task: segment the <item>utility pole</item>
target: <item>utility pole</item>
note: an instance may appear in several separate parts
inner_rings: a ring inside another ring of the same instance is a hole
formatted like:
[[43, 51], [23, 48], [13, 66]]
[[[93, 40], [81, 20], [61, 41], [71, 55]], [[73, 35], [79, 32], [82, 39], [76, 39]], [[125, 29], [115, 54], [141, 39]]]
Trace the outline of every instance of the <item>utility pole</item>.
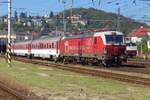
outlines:
[[120, 7], [118, 8], [117, 21], [117, 30], [120, 31]]
[[66, 5], [66, 1], [64, 0], [62, 2], [64, 6], [63, 18], [63, 22], [64, 34], [66, 31], [66, 22], [65, 15]]
[[8, 34], [7, 39], [8, 41], [7, 46], [7, 57], [8, 67], [11, 67], [11, 0], [8, 0]]
[[70, 13], [70, 17], [71, 29], [71, 35], [72, 33], [72, 28], [73, 30], [72, 25], [73, 19], [72, 21], [73, 9], [73, 2], [75, 1], [72, 0], [71, 8]]
[[149, 34], [147, 32], [146, 37], [146, 50], [147, 48], [145, 55], [145, 60], [148, 60], [149, 51], [148, 44], [149, 38]]

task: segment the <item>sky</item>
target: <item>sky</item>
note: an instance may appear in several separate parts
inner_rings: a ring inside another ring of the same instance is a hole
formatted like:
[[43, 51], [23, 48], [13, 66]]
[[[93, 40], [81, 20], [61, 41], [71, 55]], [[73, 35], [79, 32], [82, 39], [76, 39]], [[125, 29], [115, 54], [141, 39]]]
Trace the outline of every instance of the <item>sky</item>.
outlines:
[[[149, 21], [150, 19], [150, 12], [149, 14], [150, 8], [150, 0], [101, 0], [100, 6], [99, 4], [99, 0], [93, 0], [94, 1], [92, 4], [92, 0], [73, 0], [74, 1], [73, 6], [74, 8], [81, 7], [87, 8], [91, 7], [102, 10], [109, 12], [117, 13], [117, 9], [120, 8], [120, 13], [125, 16], [128, 17], [136, 19], [140, 21], [140, 20], [145, 21]], [[16, 0], [12, 0], [12, 11], [13, 13], [16, 9], [17, 12], [21, 12], [24, 11], [29, 13], [27, 14], [36, 15], [43, 15], [48, 13], [51, 11], [56, 12], [56, 13], [61, 11], [64, 10], [64, 6], [62, 2], [59, 2], [59, 0]], [[1, 3], [0, 4], [0, 16], [8, 14], [7, 13], [7, 4]], [[72, 0], [65, 0], [66, 2], [65, 8], [68, 9], [70, 8], [72, 4], [71, 2]], [[6, 1], [8, 0], [0, 0], [0, 2]], [[60, 0], [61, 1], [63, 0]]]

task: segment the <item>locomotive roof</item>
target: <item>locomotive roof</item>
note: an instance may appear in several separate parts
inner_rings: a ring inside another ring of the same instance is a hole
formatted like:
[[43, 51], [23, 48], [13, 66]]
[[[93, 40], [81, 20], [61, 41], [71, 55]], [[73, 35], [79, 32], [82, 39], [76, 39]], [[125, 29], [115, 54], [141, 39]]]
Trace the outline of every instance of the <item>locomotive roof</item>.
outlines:
[[122, 32], [114, 31], [104, 31], [102, 32], [88, 32], [83, 34], [72, 36], [64, 37], [64, 39], [67, 39], [78, 38], [91, 37], [105, 35], [110, 35], [114, 34], [119, 35], [123, 35], [123, 33]]
[[80, 34], [80, 35], [69, 36], [65, 36], [64, 39], [68, 39], [77, 38], [81, 38], [93, 36], [93, 34], [89, 32], [89, 33]]
[[118, 31], [106, 31], [102, 32], [97, 32], [93, 35], [96, 36], [109, 35], [123, 35], [123, 33]]
[[27, 44], [31, 42], [31, 40], [27, 40], [25, 41], [20, 41], [12, 42], [12, 44]]

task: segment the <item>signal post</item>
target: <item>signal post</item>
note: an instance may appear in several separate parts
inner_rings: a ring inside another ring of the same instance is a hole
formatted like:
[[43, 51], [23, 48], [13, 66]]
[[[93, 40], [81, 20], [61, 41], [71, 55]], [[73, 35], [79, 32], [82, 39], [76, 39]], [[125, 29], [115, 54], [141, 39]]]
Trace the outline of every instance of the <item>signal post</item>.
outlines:
[[11, 67], [11, 0], [8, 0], [8, 30], [7, 41], [8, 39], [7, 44], [7, 59], [8, 67]]

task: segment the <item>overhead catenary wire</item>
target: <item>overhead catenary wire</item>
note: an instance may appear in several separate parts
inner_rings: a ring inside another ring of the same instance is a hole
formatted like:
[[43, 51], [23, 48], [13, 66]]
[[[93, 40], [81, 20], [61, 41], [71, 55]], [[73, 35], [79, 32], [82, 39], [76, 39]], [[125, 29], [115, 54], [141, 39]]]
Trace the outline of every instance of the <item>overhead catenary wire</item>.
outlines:
[[[88, 5], [92, 3], [90, 2], [88, 3], [84, 3], [80, 5]], [[27, 10], [32, 10], [29, 12], [34, 11], [38, 12], [38, 10], [29, 9]], [[69, 9], [71, 7], [66, 7], [66, 9]], [[94, 2], [98, 1], [96, 0], [92, 1]], [[39, 10], [40, 13], [42, 11]], [[18, 9], [20, 9], [19, 7]], [[24, 8], [26, 9], [28, 8]], [[75, 8], [75, 5], [74, 6]], [[17, 9], [17, 8], [16, 7], [16, 9]]]
[[[89, 4], [91, 3], [87, 3], [85, 4]], [[118, 4], [121, 5], [121, 4], [122, 3]], [[96, 0], [95, 1], [96, 3]], [[121, 8], [121, 10], [122, 10], [122, 9]], [[128, 11], [127, 10], [127, 12], [128, 12]]]
[[[100, 3], [98, 2], [103, 3], [105, 3], [105, 7], [107, 3], [108, 6], [106, 7], [110, 8], [113, 7], [117, 9], [118, 6], [119, 6], [121, 11], [120, 11], [122, 15], [128, 16], [132, 16], [132, 18], [139, 16], [140, 18], [139, 13], [137, 14], [132, 14], [132, 12], [136, 12], [137, 11], [141, 8], [143, 7], [138, 4], [140, 2], [138, 1], [143, 2], [148, 1], [146, 0], [89, 0], [88, 2], [84, 2], [78, 5], [75, 4], [75, 1], [77, 0], [71, 0], [71, 2], [66, 3], [66, 9], [68, 9], [72, 8], [71, 6], [67, 6], [72, 4], [74, 5], [73, 7], [78, 7], [82, 5], [83, 6], [89, 6], [87, 5], [93, 6], [93, 2], [94, 4], [95, 5]], [[24, 11], [26, 11], [32, 15], [39, 15], [41, 14], [37, 12], [42, 12], [44, 11], [38, 10], [40, 11], [36, 10], [27, 8], [25, 8], [25, 10], [18, 8], [13, 8], [14, 11], [15, 9], [19, 11], [19, 12]], [[146, 8], [142, 8], [145, 10], [145, 12], [148, 12], [148, 8], [147, 7], [147, 11]], [[143, 5], [147, 5], [149, 4], [143, 3]], [[115, 10], [114, 13], [117, 13], [117, 10]], [[136, 5], [133, 4], [136, 2]], [[44, 12], [49, 12], [50, 11], [46, 11]], [[131, 3], [129, 6], [129, 2]], [[61, 1], [63, 0], [58, 0]], [[60, 12], [55, 12], [58, 13]], [[60, 6], [59, 4], [58, 6]], [[102, 4], [101, 6], [103, 6]], [[118, 5], [117, 4], [118, 2]]]

